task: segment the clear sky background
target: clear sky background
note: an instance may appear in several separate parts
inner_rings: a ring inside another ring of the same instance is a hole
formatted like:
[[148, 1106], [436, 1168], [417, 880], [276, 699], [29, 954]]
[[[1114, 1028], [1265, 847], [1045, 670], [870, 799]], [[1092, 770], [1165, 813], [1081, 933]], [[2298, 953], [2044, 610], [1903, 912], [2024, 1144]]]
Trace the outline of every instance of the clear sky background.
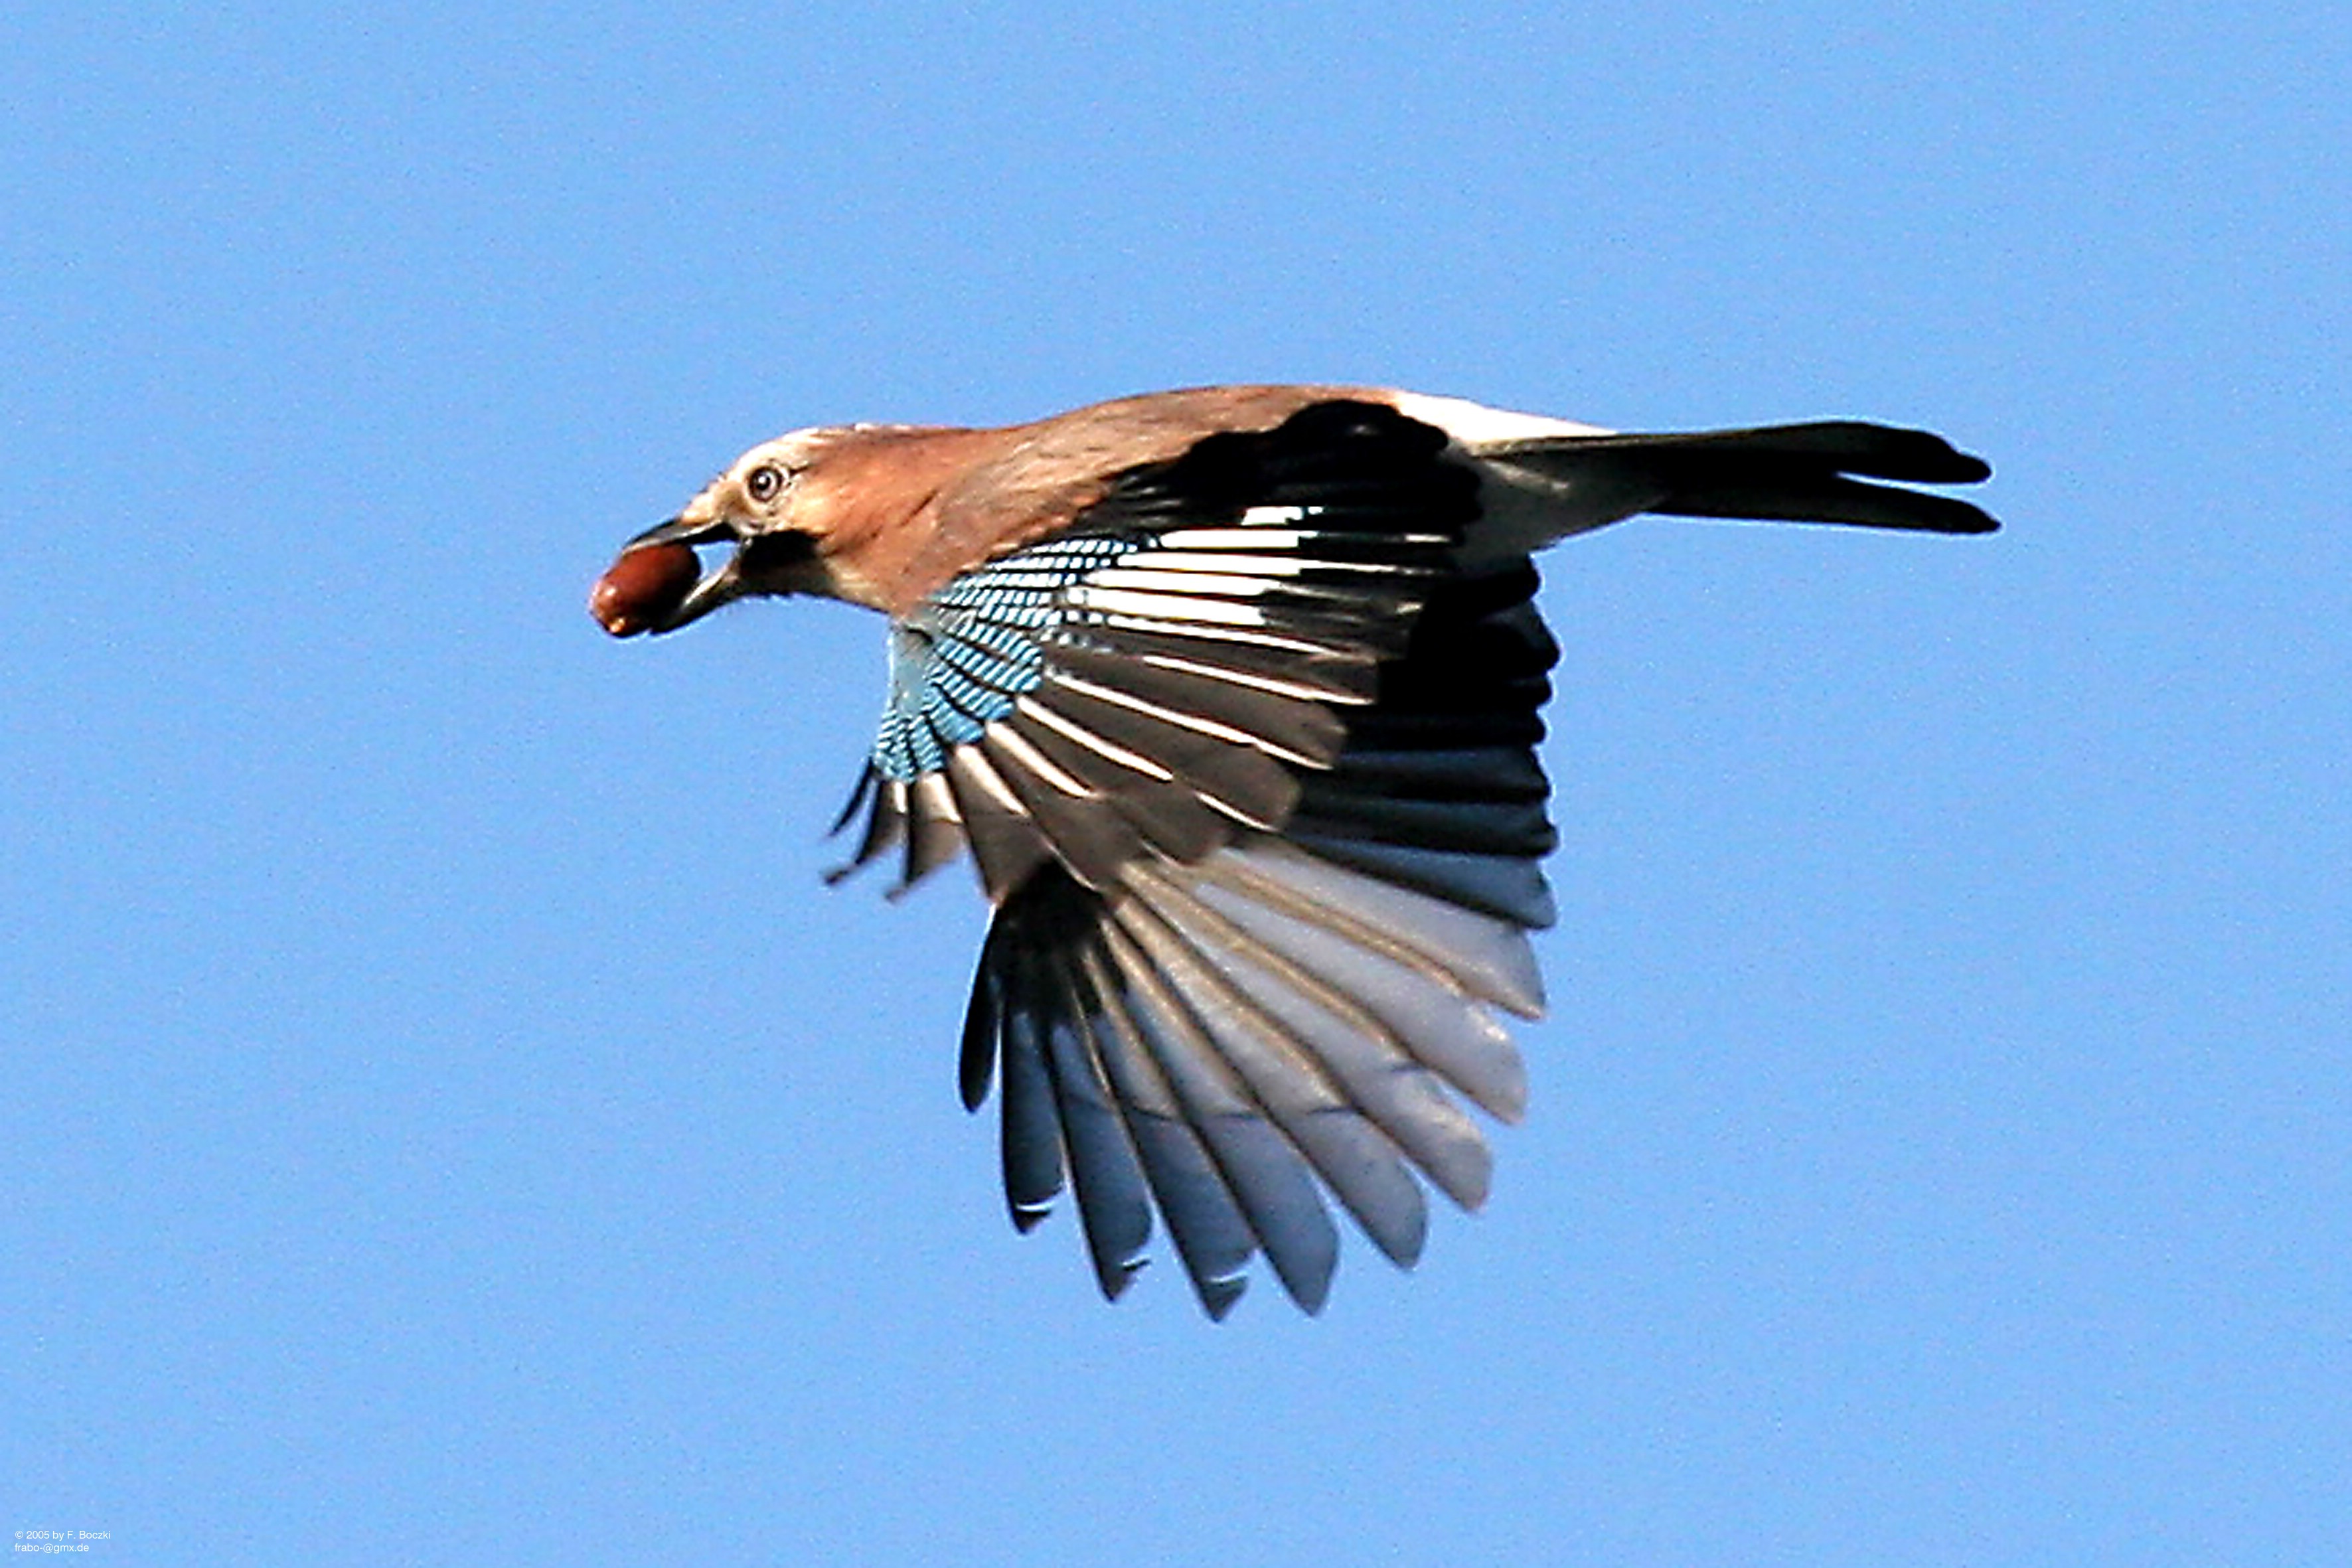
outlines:
[[[1184, 5], [397, 8], [368, 22], [176, 5], [15, 7], [0, 26], [0, 492], [16, 584], [0, 653], [0, 1529], [110, 1531], [90, 1563], [2306, 1564], [2352, 1562], [2352, 826], [2345, 779], [2352, 683], [2352, 27], [2333, 5], [1399, 7]], [[1017, 1239], [997, 1194], [993, 1121], [956, 1108], [954, 1044], [982, 910], [961, 871], [899, 905], [817, 882], [880, 700], [880, 624], [839, 605], [752, 605], [657, 643], [614, 644], [582, 610], [609, 554], [756, 438], [834, 419], [1003, 422], [1133, 390], [1247, 378], [1374, 380], [1637, 429], [1854, 415], [1936, 426], [1996, 463], [1990, 541], [1644, 521], [1555, 552], [1543, 601], [1565, 647], [1548, 751], [1563, 835], [1528, 1122], [1505, 1131], [1488, 1212], [1442, 1215], [1412, 1276], [1352, 1240], [1326, 1315], [1304, 1320], [1265, 1279], [1216, 1328], [1164, 1261], [1116, 1309], [1096, 1299], [1070, 1215]]]

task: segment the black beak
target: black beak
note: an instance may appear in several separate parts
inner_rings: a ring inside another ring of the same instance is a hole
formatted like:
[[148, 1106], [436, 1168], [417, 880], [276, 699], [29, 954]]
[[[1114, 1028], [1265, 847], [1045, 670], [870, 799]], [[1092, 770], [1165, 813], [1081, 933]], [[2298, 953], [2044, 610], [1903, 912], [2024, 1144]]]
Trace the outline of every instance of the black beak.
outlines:
[[689, 523], [682, 518], [673, 518], [646, 530], [626, 542], [623, 548], [625, 552], [646, 546], [681, 543], [688, 546], [732, 541], [735, 537], [734, 531], [723, 522]]

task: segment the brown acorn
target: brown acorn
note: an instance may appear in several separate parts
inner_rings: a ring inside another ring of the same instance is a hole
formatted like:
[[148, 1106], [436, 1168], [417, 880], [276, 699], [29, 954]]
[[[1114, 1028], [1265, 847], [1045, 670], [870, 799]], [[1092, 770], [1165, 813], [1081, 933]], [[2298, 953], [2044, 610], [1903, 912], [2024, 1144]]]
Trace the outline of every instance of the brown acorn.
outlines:
[[626, 637], [644, 632], [668, 619], [700, 578], [700, 564], [695, 551], [686, 544], [672, 542], [643, 546], [624, 552], [594, 585], [588, 602], [591, 614], [614, 637]]

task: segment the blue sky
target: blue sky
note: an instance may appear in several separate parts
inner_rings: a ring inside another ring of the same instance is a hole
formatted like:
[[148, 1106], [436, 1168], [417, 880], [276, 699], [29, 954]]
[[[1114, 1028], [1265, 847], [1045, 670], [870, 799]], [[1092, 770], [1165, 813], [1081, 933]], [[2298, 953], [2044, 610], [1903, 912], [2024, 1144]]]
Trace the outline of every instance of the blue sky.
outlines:
[[[107, 1531], [89, 1561], [639, 1563], [2306, 1563], [2352, 1557], [2352, 900], [2346, 893], [2352, 37], [2333, 7], [1688, 7], [1228, 6], [1173, 7], [412, 9], [383, 21], [187, 7], [34, 7], [0, 22], [0, 488], [20, 583], [0, 664], [0, 1031], [9, 1132], [0, 1148], [0, 1529]], [[1096, 1300], [1069, 1215], [1016, 1239], [995, 1191], [994, 1123], [955, 1108], [954, 1041], [982, 910], [959, 873], [898, 905], [816, 879], [879, 700], [879, 624], [841, 606], [751, 606], [655, 644], [612, 644], [581, 607], [609, 553], [756, 438], [846, 418], [998, 422], [1150, 387], [1252, 378], [1373, 380], [1638, 429], [1851, 415], [1934, 426], [1996, 464], [1990, 541], [1641, 521], [1554, 552], [1543, 601], [1566, 650], [1552, 715], [1562, 923], [1540, 941], [1554, 1014], [1523, 1034], [1535, 1089], [1483, 1215], [1444, 1215], [1411, 1277], [1351, 1244], [1326, 1315], [1299, 1319], [1265, 1279], [1214, 1329], [1164, 1262], [1116, 1310]]]

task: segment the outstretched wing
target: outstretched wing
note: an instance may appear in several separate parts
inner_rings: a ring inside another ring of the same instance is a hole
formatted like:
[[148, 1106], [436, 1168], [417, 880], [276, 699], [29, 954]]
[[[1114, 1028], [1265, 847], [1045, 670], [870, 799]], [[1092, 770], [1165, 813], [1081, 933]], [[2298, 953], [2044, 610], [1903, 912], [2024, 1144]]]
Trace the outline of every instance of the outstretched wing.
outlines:
[[1490, 1157], [1460, 1098], [1508, 1120], [1522, 1108], [1525, 1077], [1495, 1010], [1536, 1016], [1542, 994], [1524, 931], [1552, 918], [1538, 861], [1554, 843], [1535, 745], [1555, 649], [1529, 605], [1536, 574], [1526, 563], [1465, 575], [1454, 552], [1478, 510], [1475, 478], [1444, 458], [1444, 434], [1379, 405], [1317, 404], [1272, 431], [1212, 436], [1176, 460], [1126, 474], [1073, 528], [955, 580], [895, 628], [892, 696], [863, 789], [866, 831], [854, 866], [898, 847], [908, 882], [970, 846], [998, 912], [983, 952], [965, 1032], [961, 1087], [976, 1108], [1002, 1059], [1004, 1180], [1015, 1223], [1028, 1229], [1069, 1183], [1105, 1294], [1117, 1296], [1140, 1264], [1157, 1209], [1206, 1310], [1221, 1317], [1239, 1294], [1246, 1259], [1261, 1249], [1302, 1307], [1320, 1306], [1336, 1260], [1337, 1234], [1318, 1187], [1328, 1188], [1391, 1258], [1412, 1263], [1427, 1226], [1421, 1177], [1467, 1207], [1484, 1199]]

